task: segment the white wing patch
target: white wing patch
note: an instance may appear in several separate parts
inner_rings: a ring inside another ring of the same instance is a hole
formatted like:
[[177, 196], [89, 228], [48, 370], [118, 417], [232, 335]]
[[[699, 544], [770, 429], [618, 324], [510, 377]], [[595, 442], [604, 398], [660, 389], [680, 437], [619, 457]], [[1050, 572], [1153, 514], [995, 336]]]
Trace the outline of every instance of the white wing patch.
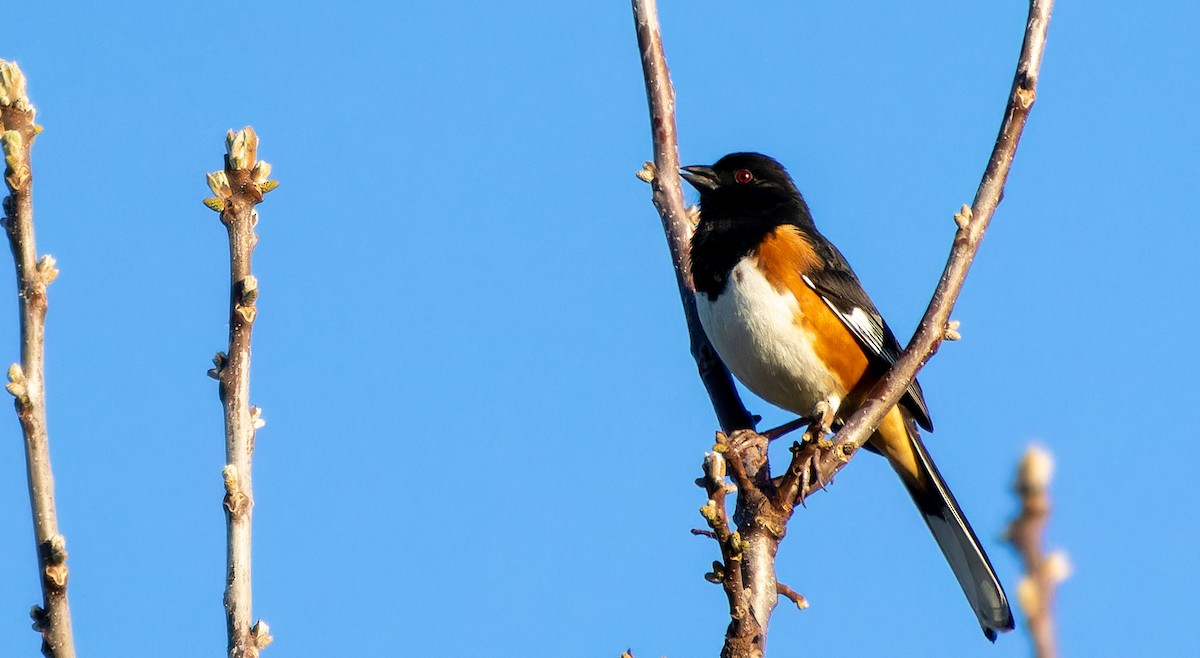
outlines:
[[812, 281], [807, 275], [802, 275], [803, 281], [820, 296], [825, 303], [839, 318], [848, 329], [867, 347], [875, 354], [884, 358], [890, 363], [895, 361], [894, 355], [889, 354], [885, 347], [885, 338], [882, 323], [878, 321], [860, 307], [853, 307], [849, 313], [845, 312], [818, 290]]

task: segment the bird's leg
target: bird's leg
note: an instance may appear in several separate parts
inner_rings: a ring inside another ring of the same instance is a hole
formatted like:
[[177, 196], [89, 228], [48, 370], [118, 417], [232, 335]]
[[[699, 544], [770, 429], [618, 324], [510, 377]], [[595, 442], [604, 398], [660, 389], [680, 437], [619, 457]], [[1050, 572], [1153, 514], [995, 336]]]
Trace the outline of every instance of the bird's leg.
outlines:
[[802, 442], [818, 442], [831, 433], [834, 419], [834, 406], [827, 400], [821, 400], [815, 406], [810, 419], [808, 428], [805, 433]]
[[814, 421], [807, 417], [801, 417], [774, 428], [761, 433], [769, 441], [773, 441], [803, 426], [809, 425]]
[[[827, 400], [821, 400], [816, 405], [812, 413], [813, 419], [801, 440], [803, 444], [812, 444], [822, 448], [822, 441], [828, 444], [827, 436], [831, 433], [834, 420], [834, 406]], [[821, 474], [817, 450], [809, 453], [808, 458], [803, 467], [803, 476], [801, 489], [802, 493], [811, 477], [819, 487], [824, 488], [826, 484]], [[804, 494], [800, 493], [798, 497], [801, 504], [804, 504]]]

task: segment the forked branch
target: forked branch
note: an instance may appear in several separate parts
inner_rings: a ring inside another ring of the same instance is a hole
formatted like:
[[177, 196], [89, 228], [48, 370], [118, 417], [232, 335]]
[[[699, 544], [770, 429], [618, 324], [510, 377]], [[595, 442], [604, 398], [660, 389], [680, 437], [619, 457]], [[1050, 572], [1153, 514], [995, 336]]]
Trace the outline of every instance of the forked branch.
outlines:
[[[710, 578], [726, 584], [731, 620], [722, 656], [763, 656], [767, 625], [781, 589], [774, 575], [774, 556], [795, 505], [828, 482], [864, 444], [943, 340], [958, 338], [957, 324], [949, 320], [965, 278], [1000, 199], [1036, 90], [1053, 0], [1031, 0], [1024, 39], [1000, 132], [972, 205], [954, 216], [957, 229], [946, 267], [918, 329], [898, 361], [831, 441], [811, 431], [807, 441], [793, 445], [791, 464], [783, 475], [772, 480], [763, 441], [733, 435], [736, 441], [719, 434], [715, 452], [706, 459], [703, 484], [710, 497], [702, 511], [722, 549], [724, 564], [717, 564]], [[695, 310], [687, 256], [693, 226], [684, 207], [679, 177], [673, 91], [665, 61], [655, 3], [651, 0], [633, 0], [633, 10], [649, 104], [655, 161], [638, 175], [652, 184], [654, 202], [661, 216], [675, 268], [696, 363], [724, 430], [752, 428], [752, 419], [738, 398], [729, 374], [700, 329]], [[724, 508], [724, 490], [713, 477], [715, 459], [727, 464], [737, 483], [736, 532], [729, 527]]]

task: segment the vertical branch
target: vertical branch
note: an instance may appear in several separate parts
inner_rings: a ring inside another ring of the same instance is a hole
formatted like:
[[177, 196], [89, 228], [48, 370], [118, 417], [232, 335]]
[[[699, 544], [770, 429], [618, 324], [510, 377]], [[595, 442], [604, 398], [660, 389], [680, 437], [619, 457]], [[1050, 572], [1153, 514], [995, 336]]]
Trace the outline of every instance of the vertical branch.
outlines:
[[679, 171], [674, 92], [665, 58], [655, 0], [633, 0], [633, 11], [650, 112], [654, 157], [653, 165], [647, 164], [638, 177], [652, 185], [652, 199], [661, 217], [675, 272], [689, 336], [690, 348], [722, 429], [727, 432], [754, 427], [754, 421], [739, 397], [731, 375], [717, 354], [700, 325], [695, 303], [688, 256], [694, 224], [684, 204]]
[[1053, 461], [1050, 454], [1038, 446], [1031, 446], [1021, 460], [1013, 489], [1021, 504], [1020, 511], [1010, 524], [1005, 537], [1018, 553], [1024, 565], [1026, 574], [1018, 586], [1018, 600], [1025, 615], [1037, 658], [1056, 658], [1057, 653], [1053, 620], [1053, 601], [1056, 587], [1069, 576], [1070, 568], [1065, 552], [1059, 551], [1046, 555], [1044, 549], [1044, 536], [1051, 509], [1049, 487], [1053, 472]]
[[9, 367], [7, 391], [14, 396], [17, 415], [24, 434], [28, 482], [34, 523], [43, 604], [32, 608], [34, 626], [43, 636], [42, 653], [49, 658], [73, 658], [75, 654], [67, 592], [68, 573], [64, 538], [58, 531], [54, 491], [54, 481], [50, 462], [45, 404], [44, 367], [44, 326], [47, 309], [46, 287], [58, 274], [54, 259], [48, 255], [37, 258], [32, 209], [31, 145], [42, 128], [34, 123], [35, 110], [26, 96], [24, 77], [16, 64], [0, 60], [0, 126], [5, 166], [4, 175], [9, 194], [4, 201], [4, 225], [12, 250], [16, 268], [20, 321], [21, 362]]
[[251, 335], [257, 311], [258, 283], [251, 271], [251, 258], [258, 239], [254, 229], [259, 218], [254, 207], [263, 200], [263, 195], [278, 186], [276, 181], [268, 180], [270, 164], [257, 160], [258, 137], [250, 126], [236, 133], [228, 131], [224, 170], [208, 174], [208, 183], [216, 197], [205, 199], [205, 205], [218, 212], [228, 232], [231, 268], [230, 339], [228, 353], [217, 353], [210, 375], [219, 381], [219, 395], [224, 407], [226, 443], [226, 463], [223, 472], [225, 490], [224, 505], [227, 521], [227, 581], [224, 602], [226, 610], [229, 658], [255, 658], [272, 639], [267, 625], [260, 621], [251, 626], [251, 537], [253, 498], [251, 466], [256, 430], [264, 425], [258, 408], [249, 405], [249, 387]]
[[[675, 114], [674, 90], [669, 77], [654, 0], [632, 0], [633, 11], [650, 112], [654, 162], [646, 164], [638, 177], [652, 185], [652, 200], [660, 215], [672, 260], [688, 331], [691, 352], [722, 429], [726, 432], [753, 428], [754, 421], [738, 395], [733, 379], [700, 325], [695, 303], [688, 256], [694, 223], [684, 204], [680, 179]], [[724, 434], [719, 434], [716, 452], [705, 460], [706, 478], [701, 481], [709, 493], [709, 501], [702, 510], [720, 546], [724, 563], [715, 563], [710, 579], [722, 583], [727, 594], [731, 619], [721, 657], [762, 656], [765, 645], [767, 624], [777, 596], [773, 561], [781, 536], [766, 532], [752, 508], [764, 499], [754, 487], [738, 487], [734, 518], [739, 530], [731, 531], [726, 512], [724, 475], [726, 460], [719, 452], [729, 450], [734, 473], [747, 478], [743, 457], [760, 454], [750, 450], [744, 455], [729, 445]], [[764, 465], [766, 450], [760, 452]]]

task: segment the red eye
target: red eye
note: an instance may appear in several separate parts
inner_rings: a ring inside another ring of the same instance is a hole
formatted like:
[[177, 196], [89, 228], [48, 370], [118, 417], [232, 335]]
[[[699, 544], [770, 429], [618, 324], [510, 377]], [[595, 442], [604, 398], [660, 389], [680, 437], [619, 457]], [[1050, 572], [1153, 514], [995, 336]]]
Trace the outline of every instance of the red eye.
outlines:
[[748, 183], [754, 180], [753, 173], [746, 169], [740, 169], [734, 175], [735, 181], [740, 184]]

